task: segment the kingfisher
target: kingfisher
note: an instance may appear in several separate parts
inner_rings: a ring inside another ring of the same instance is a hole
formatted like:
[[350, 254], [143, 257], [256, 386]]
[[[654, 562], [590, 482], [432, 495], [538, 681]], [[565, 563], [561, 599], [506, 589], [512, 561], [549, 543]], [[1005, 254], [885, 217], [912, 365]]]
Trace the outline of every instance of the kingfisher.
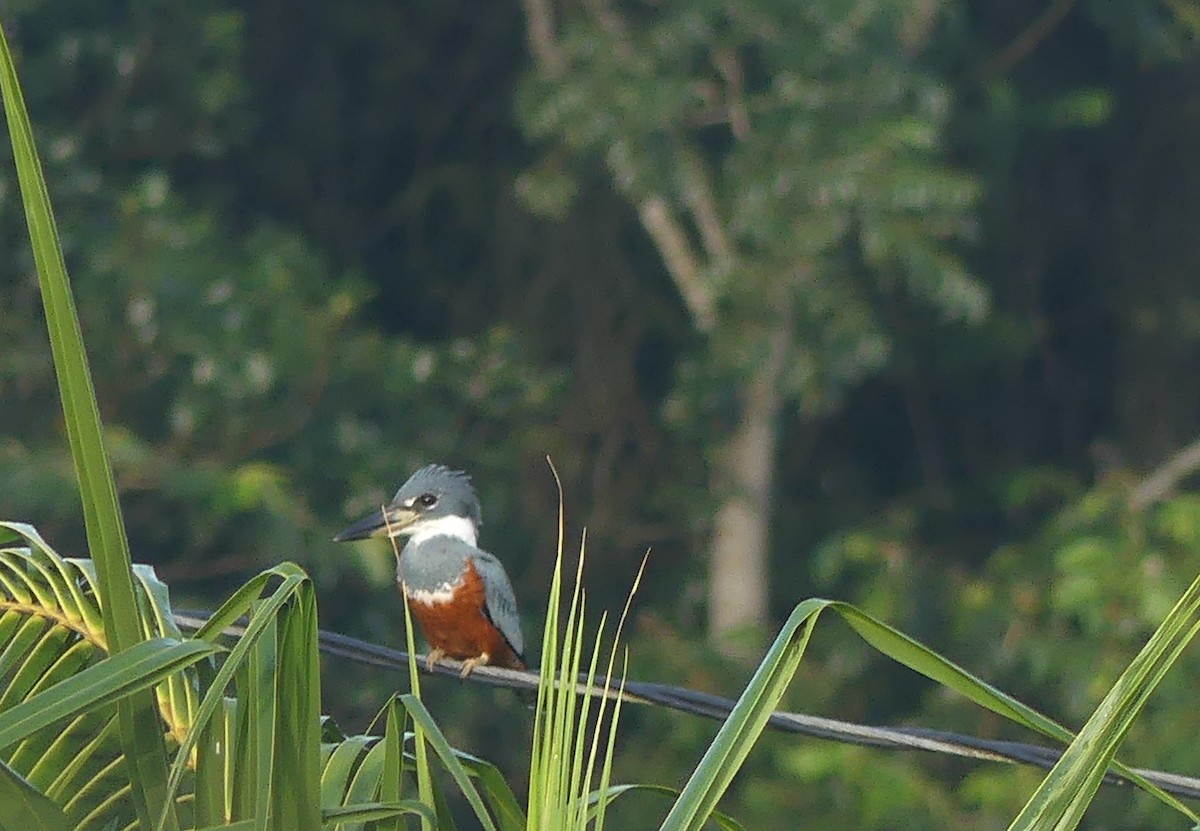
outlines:
[[477, 546], [482, 517], [480, 503], [467, 473], [432, 463], [414, 472], [386, 507], [360, 519], [334, 536], [334, 542], [350, 541], [380, 536], [408, 538], [397, 556], [397, 583], [430, 648], [426, 663], [431, 670], [445, 656], [462, 662], [461, 677], [465, 677], [481, 664], [524, 670], [526, 666], [523, 654], [523, 640], [513, 586], [500, 560]]

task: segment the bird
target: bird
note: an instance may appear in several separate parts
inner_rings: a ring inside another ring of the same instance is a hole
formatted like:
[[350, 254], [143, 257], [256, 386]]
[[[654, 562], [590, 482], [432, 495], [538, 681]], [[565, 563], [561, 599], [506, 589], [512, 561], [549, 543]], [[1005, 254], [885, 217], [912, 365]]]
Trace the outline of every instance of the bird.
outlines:
[[408, 538], [397, 556], [397, 584], [429, 645], [426, 663], [431, 670], [446, 656], [462, 662], [460, 675], [465, 678], [478, 666], [487, 665], [526, 670], [523, 638], [515, 595], [510, 578], [499, 559], [478, 547], [478, 534], [482, 521], [481, 505], [467, 473], [439, 464], [429, 464], [415, 471], [385, 507], [362, 518], [333, 536], [336, 543], [373, 537]]

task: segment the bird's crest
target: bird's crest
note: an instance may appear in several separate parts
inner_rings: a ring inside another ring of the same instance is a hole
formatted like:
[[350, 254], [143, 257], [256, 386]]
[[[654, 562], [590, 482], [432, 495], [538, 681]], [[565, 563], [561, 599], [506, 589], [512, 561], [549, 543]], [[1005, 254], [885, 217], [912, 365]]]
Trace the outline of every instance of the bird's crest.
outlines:
[[470, 475], [463, 471], [454, 469], [442, 464], [435, 463], [426, 465], [413, 473], [397, 492], [393, 500], [394, 504], [419, 496], [423, 493], [430, 492], [451, 497], [451, 504], [461, 507], [477, 526], [483, 523], [477, 495], [472, 485]]

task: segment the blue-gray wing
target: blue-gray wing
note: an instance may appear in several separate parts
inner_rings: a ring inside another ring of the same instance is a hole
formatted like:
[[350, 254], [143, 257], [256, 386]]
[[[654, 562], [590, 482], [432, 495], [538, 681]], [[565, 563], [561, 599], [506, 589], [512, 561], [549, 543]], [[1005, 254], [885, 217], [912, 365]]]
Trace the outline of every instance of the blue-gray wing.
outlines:
[[487, 552], [481, 551], [474, 555], [475, 568], [484, 582], [487, 612], [491, 619], [517, 655], [524, 660], [524, 647], [514, 590], [504, 567], [495, 556]]

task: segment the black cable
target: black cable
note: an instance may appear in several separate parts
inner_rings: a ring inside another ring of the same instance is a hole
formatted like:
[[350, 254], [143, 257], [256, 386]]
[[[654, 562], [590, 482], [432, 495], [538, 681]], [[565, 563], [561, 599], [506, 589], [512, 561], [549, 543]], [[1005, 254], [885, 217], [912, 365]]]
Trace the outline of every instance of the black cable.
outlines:
[[[767, 723], [774, 730], [881, 749], [925, 751], [968, 758], [1027, 765], [1050, 770], [1062, 756], [1062, 749], [1018, 742], [985, 739], [931, 728], [874, 726], [797, 713], [774, 712]], [[732, 712], [735, 701], [720, 696], [669, 685], [650, 682], [625, 681], [623, 700], [628, 703], [651, 704], [722, 721]], [[326, 654], [397, 672], [408, 672], [409, 653], [321, 629], [318, 634], [320, 649]], [[521, 690], [537, 690], [540, 679], [536, 670], [521, 671], [481, 665], [464, 680], [490, 686]], [[1135, 773], [1169, 793], [1185, 798], [1200, 799], [1200, 779], [1156, 770], [1134, 769]], [[586, 676], [579, 675], [576, 689], [585, 694], [614, 698], [619, 681], [606, 688], [606, 678], [595, 679], [589, 688]], [[206, 623], [211, 613], [204, 611], [181, 611], [174, 614], [178, 627], [194, 632]], [[421, 673], [458, 677], [461, 664], [447, 660], [428, 670], [423, 656], [417, 656]], [[1110, 769], [1103, 781], [1109, 785], [1131, 785], [1129, 778]], [[244, 626], [237, 624], [225, 628], [224, 634], [238, 636], [244, 633]]]

